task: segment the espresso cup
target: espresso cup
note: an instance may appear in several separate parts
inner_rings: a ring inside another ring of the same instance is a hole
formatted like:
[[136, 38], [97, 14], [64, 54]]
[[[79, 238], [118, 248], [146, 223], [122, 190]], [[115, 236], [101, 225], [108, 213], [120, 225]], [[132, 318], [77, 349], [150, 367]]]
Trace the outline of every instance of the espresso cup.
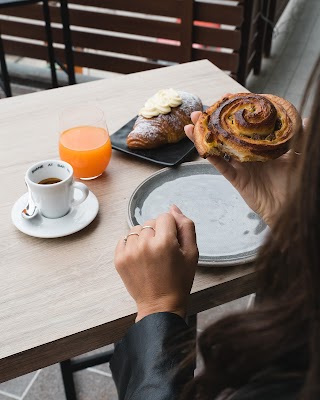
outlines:
[[[26, 173], [25, 180], [31, 195], [33, 201], [40, 212], [44, 217], [54, 219], [62, 217], [68, 213], [72, 207], [75, 207], [84, 202], [89, 193], [88, 187], [82, 183], [78, 182], [74, 182], [73, 175], [73, 170], [70, 164], [66, 162], [58, 160], [45, 160], [37, 163], [30, 167]], [[74, 189], [82, 191], [82, 196], [79, 200], [74, 198]]]

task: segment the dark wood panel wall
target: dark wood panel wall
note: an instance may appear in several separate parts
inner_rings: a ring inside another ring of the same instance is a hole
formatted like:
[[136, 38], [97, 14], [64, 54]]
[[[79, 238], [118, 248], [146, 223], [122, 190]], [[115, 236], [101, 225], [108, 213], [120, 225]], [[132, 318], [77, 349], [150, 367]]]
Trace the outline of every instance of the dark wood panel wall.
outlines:
[[[141, 0], [69, 0], [69, 8], [76, 65], [91, 68], [123, 73], [129, 73], [206, 58], [230, 74], [243, 84], [253, 67], [256, 71], [260, 61], [263, 36], [259, 35], [259, 23], [262, 0], [226, 1], [218, 4], [197, 0], [163, 0], [159, 1]], [[1, 9], [0, 16], [1, 29], [6, 53], [14, 55], [39, 59], [46, 59], [45, 38], [41, 5], [30, 5], [5, 9]], [[51, 17], [53, 24], [53, 35], [58, 54], [62, 63], [64, 55], [62, 50], [63, 40], [58, 3], [50, 2]]]

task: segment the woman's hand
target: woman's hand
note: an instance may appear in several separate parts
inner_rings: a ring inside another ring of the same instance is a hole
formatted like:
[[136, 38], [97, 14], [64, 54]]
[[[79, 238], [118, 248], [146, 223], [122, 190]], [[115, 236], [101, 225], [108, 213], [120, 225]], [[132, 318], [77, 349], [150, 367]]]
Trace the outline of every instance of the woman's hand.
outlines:
[[[277, 159], [266, 162], [252, 162], [242, 163], [234, 160], [228, 161], [218, 156], [211, 156], [207, 158], [209, 162], [234, 186], [252, 210], [259, 214], [264, 221], [271, 227], [273, 226], [276, 221], [278, 216], [285, 205], [287, 194], [288, 180], [294, 169], [291, 157], [288, 152]], [[194, 127], [192, 124], [185, 126], [186, 135], [193, 141], [193, 131]], [[201, 112], [195, 112], [191, 114], [192, 123], [196, 124]]]
[[172, 312], [185, 317], [187, 304], [194, 277], [198, 259], [198, 251], [196, 243], [195, 227], [192, 221], [182, 214], [178, 207], [172, 206], [169, 213], [162, 214], [155, 220], [147, 221], [143, 226], [136, 226], [129, 232], [136, 234], [127, 236], [127, 240], [120, 239], [115, 252], [115, 266], [128, 291], [136, 302], [138, 312], [136, 322], [147, 315], [157, 312]]

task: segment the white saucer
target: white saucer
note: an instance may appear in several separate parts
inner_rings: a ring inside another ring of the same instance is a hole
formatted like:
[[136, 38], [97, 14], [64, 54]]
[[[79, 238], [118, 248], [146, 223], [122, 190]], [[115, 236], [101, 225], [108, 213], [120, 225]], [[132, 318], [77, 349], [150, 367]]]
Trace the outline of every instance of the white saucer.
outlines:
[[[39, 214], [31, 219], [27, 220], [22, 217], [21, 212], [26, 206], [28, 199], [28, 193], [26, 193], [16, 201], [12, 209], [11, 216], [13, 224], [22, 232], [28, 235], [41, 238], [56, 238], [70, 235], [81, 230], [91, 223], [95, 218], [99, 209], [99, 204], [95, 195], [90, 191], [86, 200], [81, 204], [71, 209], [69, 213], [63, 217], [56, 219], [48, 219]], [[75, 192], [75, 198], [77, 198], [77, 189]]]

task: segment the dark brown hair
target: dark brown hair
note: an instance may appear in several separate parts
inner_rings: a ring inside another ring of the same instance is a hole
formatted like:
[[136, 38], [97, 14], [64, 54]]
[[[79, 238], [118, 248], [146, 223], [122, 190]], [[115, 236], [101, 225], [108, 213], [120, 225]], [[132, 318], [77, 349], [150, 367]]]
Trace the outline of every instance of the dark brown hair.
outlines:
[[320, 398], [320, 58], [311, 76], [304, 98], [304, 105], [312, 94], [313, 99], [310, 117], [304, 132], [299, 133], [291, 151], [294, 179], [289, 183], [287, 204], [260, 253], [256, 263], [259, 272], [258, 289], [261, 299], [260, 304], [248, 311], [231, 315], [217, 322], [203, 332], [199, 339], [198, 346], [204, 362], [204, 371], [192, 381], [186, 392], [188, 399], [211, 400], [226, 388], [238, 389], [242, 387], [260, 372], [270, 370], [270, 367], [279, 367], [280, 379], [288, 379], [301, 376], [302, 386], [299, 399], [311, 400]]

